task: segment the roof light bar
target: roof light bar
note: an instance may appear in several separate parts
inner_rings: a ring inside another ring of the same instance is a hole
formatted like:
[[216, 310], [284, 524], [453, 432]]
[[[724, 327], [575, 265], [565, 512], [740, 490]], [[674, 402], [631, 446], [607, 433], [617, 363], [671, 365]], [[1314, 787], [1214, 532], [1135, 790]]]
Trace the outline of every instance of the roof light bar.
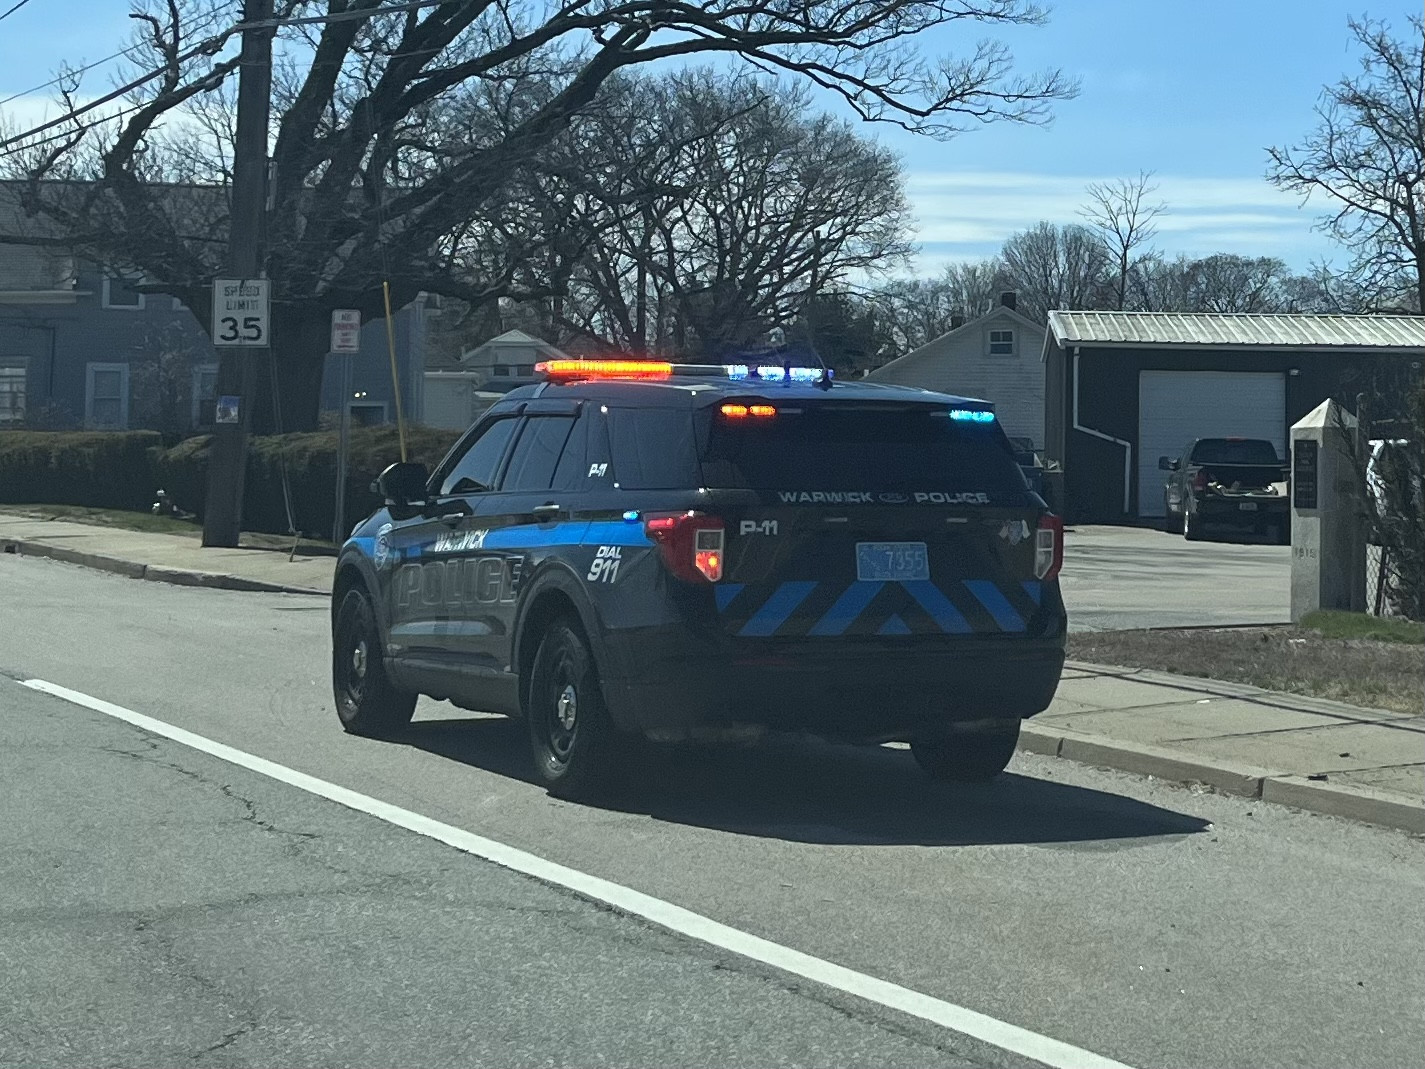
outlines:
[[673, 373], [673, 365], [667, 362], [624, 359], [598, 359], [569, 358], [546, 361], [536, 365], [536, 373], [552, 381], [566, 382], [578, 380], [599, 379], [657, 380], [670, 378]]
[[988, 423], [995, 421], [994, 411], [978, 409], [950, 409], [949, 414], [951, 420], [965, 422]]
[[756, 379], [779, 382], [789, 379], [794, 382], [816, 382], [822, 379], [823, 375], [831, 376], [831, 372], [818, 367], [787, 367], [776, 365], [753, 366], [742, 364], [722, 365], [727, 378], [734, 380]]

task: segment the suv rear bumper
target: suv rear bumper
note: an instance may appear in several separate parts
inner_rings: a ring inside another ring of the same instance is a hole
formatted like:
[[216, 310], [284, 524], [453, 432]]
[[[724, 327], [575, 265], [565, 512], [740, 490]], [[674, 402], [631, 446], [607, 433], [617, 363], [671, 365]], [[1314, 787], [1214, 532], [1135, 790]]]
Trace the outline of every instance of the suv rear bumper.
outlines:
[[637, 675], [624, 678], [605, 674], [604, 689], [611, 713], [621, 728], [668, 741], [741, 733], [749, 729], [805, 732], [848, 741], [877, 742], [911, 739], [959, 722], [996, 718], [1025, 719], [1045, 710], [1053, 699], [1065, 659], [1063, 631], [1048, 637], [999, 637], [946, 640], [822, 644], [804, 641], [770, 643], [755, 652], [729, 651], [711, 658], [705, 645], [696, 653], [681, 652], [665, 638], [650, 633], [607, 635], [613, 664], [638, 665]]

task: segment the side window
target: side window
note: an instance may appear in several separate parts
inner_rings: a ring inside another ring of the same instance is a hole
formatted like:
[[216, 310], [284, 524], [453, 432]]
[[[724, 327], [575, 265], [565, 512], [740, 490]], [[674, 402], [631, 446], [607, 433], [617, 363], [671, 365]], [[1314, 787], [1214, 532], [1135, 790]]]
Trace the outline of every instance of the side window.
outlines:
[[586, 442], [593, 419], [586, 415], [575, 421], [554, 475], [552, 488], [556, 490], [574, 490], [584, 487], [587, 473], [586, 456]]
[[631, 409], [610, 408], [607, 417], [613, 464], [618, 486], [623, 489], [678, 489], [695, 487], [701, 481], [695, 452], [692, 414], [689, 410], [667, 408]]
[[513, 491], [549, 489], [574, 422], [570, 416], [531, 416], [526, 422], [513, 451], [501, 489]]
[[499, 465], [518, 422], [514, 416], [500, 420], [489, 426], [470, 444], [442, 481], [440, 493], [444, 495], [476, 493], [492, 489]]

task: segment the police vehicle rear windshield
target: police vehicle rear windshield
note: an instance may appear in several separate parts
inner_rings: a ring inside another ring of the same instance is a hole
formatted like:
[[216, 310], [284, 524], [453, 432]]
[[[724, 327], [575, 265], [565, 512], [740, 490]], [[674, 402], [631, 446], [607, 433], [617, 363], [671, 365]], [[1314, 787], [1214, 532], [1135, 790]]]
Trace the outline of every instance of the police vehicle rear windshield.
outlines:
[[707, 486], [775, 490], [843, 490], [850, 487], [879, 491], [1023, 491], [1028, 487], [999, 424], [952, 420], [950, 408], [934, 406], [810, 402], [777, 406], [775, 417], [727, 419], [714, 407], [708, 414], [701, 465]]

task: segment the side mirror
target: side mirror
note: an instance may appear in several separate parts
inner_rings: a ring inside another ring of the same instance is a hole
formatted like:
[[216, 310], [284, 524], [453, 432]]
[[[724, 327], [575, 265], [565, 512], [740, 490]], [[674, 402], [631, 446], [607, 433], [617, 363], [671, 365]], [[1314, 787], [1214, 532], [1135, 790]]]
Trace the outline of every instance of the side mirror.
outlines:
[[1158, 464], [1159, 469], [1165, 471], [1176, 471], [1178, 468], [1178, 460], [1164, 456], [1160, 456]]
[[424, 464], [412, 462], [398, 462], [387, 467], [372, 484], [372, 491], [381, 496], [393, 515], [401, 514], [412, 515], [426, 503], [429, 472]]

